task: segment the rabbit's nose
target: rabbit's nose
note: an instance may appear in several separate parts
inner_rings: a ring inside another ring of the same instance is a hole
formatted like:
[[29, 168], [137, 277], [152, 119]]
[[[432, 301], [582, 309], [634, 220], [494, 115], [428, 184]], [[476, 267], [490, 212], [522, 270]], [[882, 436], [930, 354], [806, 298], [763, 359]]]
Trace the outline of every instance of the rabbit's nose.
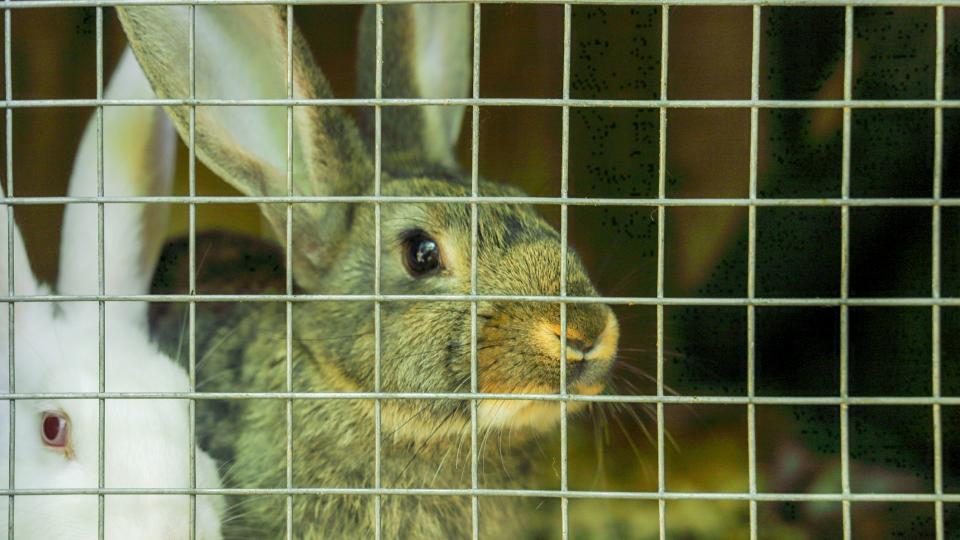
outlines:
[[[602, 326], [589, 335], [582, 331], [577, 324], [567, 324], [567, 359], [576, 361], [585, 360], [610, 361], [616, 356], [619, 337], [619, 324], [612, 310], [608, 309], [604, 318]], [[550, 327], [553, 338], [558, 342], [560, 337], [560, 325], [553, 323]], [[559, 343], [554, 346], [559, 350]]]
[[[568, 325], [567, 330], [567, 345], [568, 353], [573, 352], [579, 356], [585, 356], [594, 348], [595, 340], [582, 334], [578, 329]], [[561, 338], [561, 329], [560, 325], [552, 325], [551, 329], [558, 340]]]
[[[583, 326], [573, 321], [569, 321], [566, 330], [567, 345], [566, 350], [566, 359], [573, 362], [588, 361], [608, 361], [613, 359], [616, 355], [619, 336], [619, 327], [612, 310], [608, 310], [599, 328], [589, 332], [585, 331]], [[555, 322], [548, 322], [544, 321], [537, 326], [534, 336], [542, 351], [551, 356], [560, 357], [561, 326]]]

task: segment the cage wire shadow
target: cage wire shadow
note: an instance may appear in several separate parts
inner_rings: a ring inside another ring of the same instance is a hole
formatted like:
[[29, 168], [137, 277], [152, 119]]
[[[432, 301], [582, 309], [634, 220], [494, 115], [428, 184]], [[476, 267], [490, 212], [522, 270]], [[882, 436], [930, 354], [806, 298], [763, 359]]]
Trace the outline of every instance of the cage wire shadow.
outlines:
[[[960, 0], [886, 0], [841, 2], [833, 0], [677, 0], [618, 2], [627, 5], [651, 5], [661, 7], [660, 100], [571, 99], [570, 94], [571, 12], [573, 4], [614, 4], [607, 0], [585, 0], [563, 3], [563, 85], [560, 99], [484, 98], [480, 96], [481, 5], [499, 0], [473, 2], [472, 96], [466, 99], [403, 99], [382, 97], [383, 43], [383, 5], [405, 3], [411, 0], [351, 0], [350, 4], [376, 4], [376, 96], [371, 99], [293, 99], [292, 25], [287, 26], [287, 98], [267, 100], [196, 99], [195, 95], [195, 16], [190, 17], [190, 96], [183, 99], [135, 100], [103, 100], [103, 9], [118, 5], [187, 5], [200, 5], [262, 3], [256, 0], [138, 0], [107, 2], [91, 0], [3, 1], [4, 26], [6, 150], [6, 205], [8, 267], [13, 269], [13, 207], [20, 205], [81, 203], [98, 205], [99, 293], [94, 295], [3, 296], [9, 315], [10, 484], [0, 494], [9, 497], [9, 537], [13, 538], [15, 497], [60, 494], [98, 495], [98, 537], [104, 538], [104, 496], [119, 494], [175, 494], [191, 496], [190, 535], [196, 535], [196, 495], [286, 495], [287, 538], [293, 537], [292, 497], [299, 495], [372, 495], [379, 538], [383, 495], [438, 495], [471, 497], [472, 537], [479, 538], [480, 497], [540, 497], [561, 499], [561, 537], [569, 538], [569, 500], [586, 498], [658, 501], [659, 538], [666, 538], [666, 502], [686, 499], [747, 501], [751, 539], [758, 537], [757, 503], [769, 501], [833, 501], [842, 504], [843, 539], [853, 538], [851, 503], [872, 501], [929, 503], [934, 505], [936, 539], [945, 539], [944, 503], [960, 503], [960, 494], [944, 493], [942, 406], [960, 405], [960, 398], [941, 396], [941, 308], [960, 305], [960, 298], [941, 295], [941, 208], [960, 206], [960, 199], [943, 198], [943, 109], [960, 108], [960, 100], [944, 100], [944, 6], [960, 6]], [[189, 208], [189, 288], [196, 292], [196, 214], [198, 205], [272, 203], [287, 205], [285, 294], [253, 295], [108, 295], [104, 293], [104, 204], [165, 203], [185, 205]], [[565, 362], [560, 362], [560, 392], [555, 394], [496, 394], [478, 392], [477, 304], [493, 300], [560, 303], [561, 359], [567, 348], [567, 305], [575, 302], [655, 306], [656, 310], [656, 394], [649, 396], [623, 395], [586, 396], [567, 393]], [[196, 488], [196, 447], [190, 446], [190, 489], [132, 489], [104, 487], [104, 400], [121, 399], [189, 399], [191, 440], [196, 400], [229, 399], [274, 399], [286, 402], [286, 488]], [[205, 105], [231, 106], [266, 105], [287, 108], [287, 195], [266, 197], [213, 197], [196, 195], [195, 107]], [[381, 293], [381, 205], [404, 202], [427, 202], [469, 205], [471, 214], [470, 295], [406, 295]], [[424, 105], [467, 106], [472, 111], [470, 197], [393, 197], [381, 195], [381, 108]], [[384, 392], [381, 379], [381, 304], [411, 300], [471, 302], [470, 393], [416, 393]], [[236, 302], [283, 302], [286, 307], [286, 390], [282, 392], [196, 392], [196, 307], [199, 302]], [[568, 297], [566, 286], [569, 206], [643, 206], [657, 210], [656, 296], [643, 297]], [[658, 191], [655, 199], [569, 197], [569, 109], [579, 107], [649, 108], [659, 110]], [[470, 401], [471, 469], [470, 489], [384, 488], [381, 479], [382, 400], [464, 399]], [[181, 105], [190, 107], [188, 196], [146, 197], [104, 197], [103, 192], [103, 106], [148, 105]], [[96, 10], [96, 99], [20, 100], [13, 99], [11, 64], [11, 15], [14, 9], [92, 5]], [[667, 75], [670, 7], [683, 5], [749, 6], [753, 12], [749, 100], [669, 100]], [[656, 405], [657, 490], [648, 492], [582, 491], [569, 489], [568, 402], [639, 403]], [[762, 9], [769, 6], [843, 6], [843, 98], [838, 100], [761, 100], [759, 78]], [[104, 302], [148, 300], [188, 304], [190, 392], [170, 393], [105, 392], [104, 377]], [[852, 98], [854, 6], [923, 6], [935, 9], [936, 46], [934, 100], [864, 100]], [[97, 302], [99, 306], [99, 392], [18, 393], [15, 386], [14, 349], [14, 302]], [[771, 298], [756, 295], [757, 207], [839, 207], [841, 219], [840, 295], [834, 298]], [[477, 294], [477, 215], [480, 205], [509, 204], [557, 205], [560, 209], [561, 291], [558, 296], [502, 296]], [[17, 197], [14, 190], [12, 113], [15, 108], [96, 106], [98, 195], [94, 197]], [[375, 205], [374, 293], [370, 295], [294, 294], [292, 272], [292, 206], [303, 203], [359, 202]], [[824, 199], [758, 198], [758, 111], [770, 108], [842, 109], [841, 197]], [[834, 306], [840, 312], [839, 395], [833, 397], [756, 395], [756, 308], [762, 306]], [[667, 111], [676, 108], [733, 108], [750, 110], [749, 197], [697, 199], [669, 198], [665, 187]], [[16, 489], [15, 482], [14, 412], [18, 400], [95, 399], [99, 401], [98, 488], [85, 489]], [[525, 106], [559, 107], [562, 111], [561, 182], [560, 197], [484, 197], [478, 189], [479, 108]], [[748, 214], [747, 287], [745, 296], [732, 298], [683, 298], [664, 295], [666, 208], [675, 207], [746, 207]], [[373, 392], [293, 392], [291, 309], [296, 302], [357, 301], [374, 303], [375, 382]], [[747, 309], [747, 395], [743, 396], [675, 396], [664, 392], [664, 306], [738, 306]], [[375, 174], [373, 196], [293, 196], [292, 110], [301, 105], [373, 106], [375, 113]], [[928, 198], [856, 198], [850, 191], [851, 110], [863, 108], [931, 108], [934, 116], [933, 194]], [[932, 320], [929, 396], [854, 397], [849, 394], [849, 309], [856, 306], [929, 306]], [[932, 221], [930, 296], [904, 298], [850, 298], [850, 207], [929, 207]], [[773, 404], [838, 406], [840, 418], [841, 491], [834, 493], [769, 493], [758, 490], [756, 406]], [[850, 405], [918, 405], [932, 408], [934, 480], [932, 493], [855, 493], [850, 490]], [[556, 490], [493, 489], [481, 487], [478, 475], [478, 401], [485, 399], [551, 401], [560, 404], [560, 488]], [[670, 491], [665, 480], [664, 405], [677, 403], [744, 405], [747, 413], [748, 491], [731, 493]], [[359, 399], [373, 401], [375, 408], [375, 485], [371, 488], [305, 488], [293, 486], [293, 400]], [[285, 3], [288, 20], [294, 20], [293, 2]], [[557, 3], [544, 0], [515, 0], [511, 3]], [[11, 270], [7, 285], [12, 292], [14, 278]]]

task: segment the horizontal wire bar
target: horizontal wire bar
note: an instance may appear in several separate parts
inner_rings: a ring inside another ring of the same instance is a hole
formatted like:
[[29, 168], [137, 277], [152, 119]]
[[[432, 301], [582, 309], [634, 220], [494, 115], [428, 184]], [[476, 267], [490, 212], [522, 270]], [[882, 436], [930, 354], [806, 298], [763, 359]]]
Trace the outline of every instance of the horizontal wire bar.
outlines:
[[960, 198], [757, 198], [617, 198], [573, 197], [569, 198], [522, 196], [426, 196], [349, 195], [309, 196], [305, 195], [279, 196], [109, 196], [70, 197], [66, 196], [38, 197], [0, 197], [0, 205], [47, 205], [108, 203], [113, 204], [216, 204], [367, 203], [401, 204], [418, 203], [443, 204], [507, 204], [592, 206], [685, 207], [929, 207], [936, 205], [950, 207], [960, 207]]
[[506, 295], [436, 294], [429, 295], [395, 294], [216, 294], [207, 295], [201, 294], [112, 295], [108, 294], [66, 295], [47, 294], [26, 296], [0, 295], [0, 302], [96, 302], [103, 301], [136, 302], [312, 302], [320, 301], [341, 302], [388, 302], [411, 301], [460, 302], [489, 301], [494, 302], [530, 302], [580, 304], [592, 304], [599, 303], [621, 305], [654, 306], [743, 306], [792, 307], [836, 307], [840, 306], [877, 307], [960, 306], [960, 297], [834, 298], [758, 298], [634, 297]]
[[[52, 7], [103, 7], [126, 6], [229, 5], [292, 5], [297, 6], [330, 5], [401, 4], [420, 3], [436, 4], [455, 3], [463, 3], [463, 0], [282, 0], [276, 1], [254, 0], [130, 0], [108, 1], [86, 0], [24, 0], [5, 4], [3, 9], [47, 8]], [[951, 7], [960, 6], [960, 0], [701, 0], [576, 0], [576, 4], [587, 5], [660, 6], [754, 6], [775, 7], [779, 6], [802, 7], [839, 7], [849, 5], [860, 7], [874, 6], [881, 7], [932, 7], [940, 5]], [[557, 0], [471, 0], [479, 4], [562, 4]]]
[[880, 109], [960, 108], [960, 100], [911, 99], [897, 100], [890, 99], [882, 100], [781, 100], [759, 99], [706, 99], [688, 100], [656, 99], [644, 100], [553, 98], [317, 98], [233, 99], [209, 98], [125, 99], [91, 99], [42, 99], [0, 100], [0, 106], [13, 109], [25, 108], [118, 106], [335, 106], [359, 107], [385, 106], [389, 107], [432, 106], [539, 107], [688, 109], [717, 108], [806, 109], [838, 109], [843, 108]]
[[960, 502], [960, 492], [938, 495], [923, 493], [851, 493], [846, 495], [837, 493], [758, 493], [754, 494], [735, 492], [662, 492], [539, 490], [477, 488], [386, 488], [301, 487], [293, 488], [120, 488], [0, 489], [0, 496], [85, 495], [224, 495], [229, 496], [262, 495], [387, 495], [516, 497], [599, 499], [681, 500], [782, 501], [837, 502], [847, 500], [855, 502]]
[[552, 402], [569, 401], [594, 403], [675, 404], [746, 405], [813, 405], [834, 406], [843, 404], [858, 406], [929, 406], [935, 404], [950, 406], [960, 405], [960, 396], [948, 397], [915, 396], [866, 396], [862, 397], [814, 396], [746, 396], [624, 395], [542, 394], [465, 392], [461, 393], [440, 392], [216, 392], [59, 392], [55, 393], [24, 393], [0, 394], [0, 400], [55, 400], [96, 399], [131, 400], [146, 399], [249, 400], [269, 399], [286, 400], [472, 400], [519, 400]]

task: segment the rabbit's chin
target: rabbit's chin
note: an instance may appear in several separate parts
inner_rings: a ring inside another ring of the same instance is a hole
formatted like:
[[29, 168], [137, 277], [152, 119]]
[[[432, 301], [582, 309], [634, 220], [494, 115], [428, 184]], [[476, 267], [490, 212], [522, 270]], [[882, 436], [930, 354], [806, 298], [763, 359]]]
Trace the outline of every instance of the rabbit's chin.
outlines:
[[[482, 429], [498, 429], [508, 427], [515, 433], [525, 432], [529, 434], [545, 432], [551, 430], [559, 423], [561, 414], [559, 401], [551, 400], [483, 400], [478, 405], [478, 423]], [[569, 395], [596, 395], [601, 393], [606, 385], [600, 383], [593, 384], [571, 385]], [[567, 415], [575, 414], [586, 408], [587, 401], [567, 401]], [[517, 393], [534, 394], [555, 394], [556, 390], [544, 388], [531, 388]]]

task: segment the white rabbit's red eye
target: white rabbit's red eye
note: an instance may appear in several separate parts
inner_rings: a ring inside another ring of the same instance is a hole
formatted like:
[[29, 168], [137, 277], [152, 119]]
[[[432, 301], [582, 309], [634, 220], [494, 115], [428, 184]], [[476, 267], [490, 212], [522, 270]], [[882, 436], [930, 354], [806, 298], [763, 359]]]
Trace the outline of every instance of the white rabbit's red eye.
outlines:
[[422, 230], [416, 230], [408, 233], [404, 236], [403, 249], [403, 259], [404, 265], [410, 275], [414, 277], [419, 277], [436, 272], [442, 267], [442, 260], [439, 246], [435, 240]]
[[41, 434], [44, 444], [50, 447], [59, 448], [63, 448], [67, 446], [69, 442], [69, 421], [65, 414], [57, 411], [47, 411], [43, 413], [41, 427]]

